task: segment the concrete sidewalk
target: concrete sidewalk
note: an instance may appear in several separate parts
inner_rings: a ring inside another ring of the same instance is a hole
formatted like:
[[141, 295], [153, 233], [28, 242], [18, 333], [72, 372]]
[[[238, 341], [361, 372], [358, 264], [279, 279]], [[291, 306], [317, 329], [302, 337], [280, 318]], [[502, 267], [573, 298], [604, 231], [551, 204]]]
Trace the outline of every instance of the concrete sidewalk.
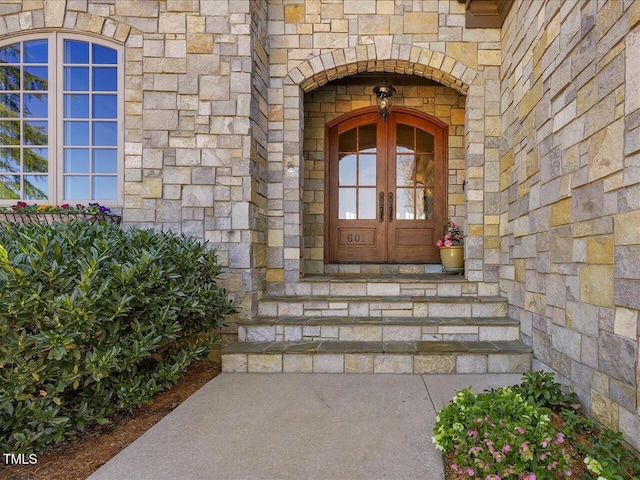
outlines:
[[236, 374], [224, 373], [215, 378], [89, 478], [93, 480], [153, 480], [362, 479], [440, 480], [444, 478], [441, 457], [431, 442], [436, 411], [449, 402], [457, 390], [471, 386], [477, 391], [520, 382], [521, 375], [419, 375], [293, 374]]

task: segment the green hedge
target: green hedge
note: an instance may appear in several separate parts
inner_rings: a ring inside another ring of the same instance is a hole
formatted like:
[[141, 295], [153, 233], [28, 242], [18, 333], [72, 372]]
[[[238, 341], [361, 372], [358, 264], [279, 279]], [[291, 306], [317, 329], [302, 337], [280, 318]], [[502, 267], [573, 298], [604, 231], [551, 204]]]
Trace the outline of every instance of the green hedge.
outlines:
[[18, 453], [39, 452], [48, 444], [57, 442], [88, 425], [106, 423], [110, 414], [118, 409], [128, 409], [149, 401], [152, 395], [173, 385], [190, 362], [205, 355], [215, 338], [212, 329], [224, 325], [224, 319], [234, 308], [225, 291], [217, 286], [214, 279], [220, 272], [215, 253], [197, 241], [174, 235], [144, 230], [122, 230], [113, 224], [76, 220], [51, 226], [37, 223], [22, 225], [12, 223], [0, 227], [0, 451]]

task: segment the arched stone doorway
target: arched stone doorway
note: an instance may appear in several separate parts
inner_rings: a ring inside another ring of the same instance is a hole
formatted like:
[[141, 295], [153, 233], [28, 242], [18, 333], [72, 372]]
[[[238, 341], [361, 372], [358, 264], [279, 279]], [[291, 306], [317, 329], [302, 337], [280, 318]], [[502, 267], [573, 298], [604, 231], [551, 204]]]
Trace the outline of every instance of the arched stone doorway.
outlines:
[[[484, 198], [483, 189], [486, 182], [497, 182], [500, 178], [493, 174], [499, 170], [484, 168], [485, 129], [484, 122], [485, 80], [473, 69], [441, 53], [422, 48], [401, 46], [390, 50], [391, 58], [378, 59], [375, 48], [352, 47], [313, 57], [292, 69], [282, 80], [281, 89], [272, 89], [270, 93], [271, 108], [282, 111], [282, 133], [271, 130], [270, 161], [280, 158], [283, 175], [281, 202], [272, 202], [271, 217], [269, 263], [266, 279], [270, 282], [296, 283], [307, 273], [323, 273], [324, 251], [324, 226], [317, 223], [324, 223], [324, 176], [306, 177], [311, 174], [318, 175], [318, 161], [324, 166], [324, 159], [306, 155], [307, 143], [323, 141], [321, 137], [311, 139], [307, 125], [305, 100], [309, 94], [320, 92], [320, 88], [332, 81], [364, 72], [418, 76], [436, 82], [440, 88], [447, 88], [466, 98], [467, 104], [462, 114], [464, 118], [460, 131], [462, 159], [457, 160], [460, 188], [466, 179], [467, 188], [458, 194], [467, 210], [461, 221], [465, 227], [466, 275], [468, 280], [482, 281], [485, 274], [485, 258], [483, 224]], [[308, 209], [317, 201], [317, 195], [322, 198], [321, 211]], [[316, 185], [322, 185], [321, 189], [307, 188], [312, 179]], [[282, 216], [278, 219], [278, 208], [281, 204]], [[314, 124], [312, 128], [324, 128], [325, 122], [321, 127]], [[270, 168], [273, 172], [277, 165], [271, 164]], [[271, 188], [274, 192], [278, 186], [272, 184]], [[335, 102], [339, 109], [341, 102]]]
[[[304, 243], [303, 258], [303, 274], [317, 274], [337, 272], [356, 272], [423, 273], [427, 271], [439, 272], [438, 265], [427, 265], [439, 262], [439, 253], [435, 247], [435, 241], [440, 234], [445, 218], [451, 217], [462, 223], [465, 219], [466, 209], [462, 183], [466, 179], [464, 147], [466, 96], [451, 88], [418, 76], [402, 75], [385, 75], [397, 89], [392, 112], [403, 112], [410, 117], [429, 119], [433, 126], [426, 129], [447, 128], [441, 139], [438, 192], [442, 198], [432, 205], [442, 207], [433, 212], [430, 220], [420, 218], [422, 211], [405, 211], [411, 205], [404, 205], [401, 215], [403, 221], [388, 222], [389, 192], [394, 194], [394, 216], [398, 215], [396, 192], [386, 188], [379, 190], [373, 202], [379, 210], [379, 192], [384, 190], [385, 223], [375, 222], [376, 230], [385, 229], [384, 238], [378, 241], [378, 258], [366, 259], [354, 252], [356, 259], [337, 258], [330, 255], [330, 238], [332, 223], [326, 205], [339, 192], [329, 192], [329, 155], [327, 126], [366, 112], [377, 122], [380, 118], [375, 107], [374, 85], [384, 76], [373, 74], [349, 76], [329, 83], [304, 95], [304, 140], [302, 181]], [[405, 257], [389, 255], [388, 237], [403, 245]], [[411, 216], [418, 217], [414, 230], [397, 230], [392, 227], [408, 224]], [[422, 201], [433, 202], [433, 190], [421, 196]], [[411, 197], [418, 198], [418, 191], [411, 191]], [[364, 243], [370, 243], [372, 238], [365, 238]], [[349, 255], [349, 248], [341, 252]], [[399, 237], [388, 236], [400, 233]], [[388, 126], [394, 122], [390, 118]], [[355, 264], [363, 264], [359, 269]]]

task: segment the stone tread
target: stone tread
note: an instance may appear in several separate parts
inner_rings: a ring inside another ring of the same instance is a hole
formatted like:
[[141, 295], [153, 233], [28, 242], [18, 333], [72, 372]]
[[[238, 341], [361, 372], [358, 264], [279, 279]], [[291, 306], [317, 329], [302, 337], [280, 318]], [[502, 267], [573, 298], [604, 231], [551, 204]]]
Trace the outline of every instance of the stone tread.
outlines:
[[376, 302], [393, 303], [411, 302], [416, 303], [433, 303], [456, 304], [500, 303], [504, 303], [507, 301], [506, 297], [496, 296], [463, 296], [459, 297], [437, 296], [347, 296], [328, 295], [326, 296], [312, 295], [294, 296], [294, 295], [281, 295], [276, 296], [265, 296], [259, 301], [262, 303], [312, 303], [316, 304], [321, 303], [372, 303]]
[[519, 341], [383, 341], [320, 341], [298, 342], [273, 341], [271, 342], [239, 342], [228, 346], [223, 349], [222, 354], [256, 354], [311, 353], [315, 354], [376, 353], [431, 354], [483, 354], [487, 353], [496, 354], [532, 353], [531, 347]]
[[309, 275], [302, 278], [301, 283], [309, 282], [314, 283], [320, 282], [325, 283], [423, 283], [430, 284], [447, 283], [453, 283], [468, 284], [475, 283], [458, 275], [454, 276], [447, 274], [382, 274], [378, 275], [350, 274]]
[[519, 321], [508, 317], [394, 317], [325, 316], [288, 316], [280, 317], [258, 316], [251, 319], [237, 321], [237, 325], [256, 326], [286, 325], [307, 326], [331, 326], [364, 325], [423, 326], [520, 326]]

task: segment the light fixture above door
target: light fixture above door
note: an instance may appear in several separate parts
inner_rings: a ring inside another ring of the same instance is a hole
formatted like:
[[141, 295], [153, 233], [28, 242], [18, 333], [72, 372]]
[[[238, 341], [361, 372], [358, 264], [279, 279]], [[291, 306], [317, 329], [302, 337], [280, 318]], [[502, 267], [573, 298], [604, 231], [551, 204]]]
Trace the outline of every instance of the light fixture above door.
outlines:
[[396, 89], [389, 83], [384, 81], [374, 87], [373, 92], [376, 96], [378, 109], [384, 123], [389, 115], [392, 103], [392, 96], [396, 93]]

